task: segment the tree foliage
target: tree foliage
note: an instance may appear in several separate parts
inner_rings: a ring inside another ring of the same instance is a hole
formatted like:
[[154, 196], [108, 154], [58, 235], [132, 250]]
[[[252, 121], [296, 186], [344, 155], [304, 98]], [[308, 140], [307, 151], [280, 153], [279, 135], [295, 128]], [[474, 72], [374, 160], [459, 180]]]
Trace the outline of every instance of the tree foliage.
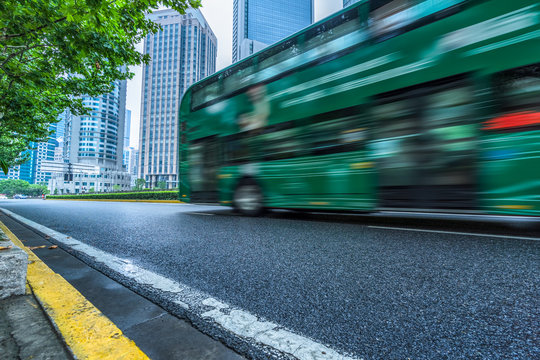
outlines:
[[82, 114], [86, 111], [80, 99], [82, 95], [95, 96], [112, 91], [114, 81], [131, 78], [133, 74], [126, 70], [130, 66], [149, 62], [149, 56], [137, 52], [135, 47], [146, 35], [157, 31], [159, 26], [146, 18], [145, 14], [157, 8], [161, 4], [183, 13], [189, 7], [199, 7], [201, 0], [3, 0], [0, 3], [0, 168], [23, 162], [25, 159], [17, 159], [20, 152], [28, 148], [30, 142], [42, 142], [49, 136], [49, 124], [56, 122], [59, 114], [68, 107], [74, 114]]
[[7, 179], [0, 181], [0, 193], [10, 196], [17, 194], [21, 194], [31, 196], [40, 196], [48, 193], [47, 186], [43, 184], [30, 184], [26, 181], [22, 180]]
[[164, 181], [158, 181], [157, 185], [157, 189], [166, 189], [167, 185], [168, 184]]
[[135, 180], [135, 190], [142, 190], [146, 185], [146, 180], [142, 178], [139, 178]]

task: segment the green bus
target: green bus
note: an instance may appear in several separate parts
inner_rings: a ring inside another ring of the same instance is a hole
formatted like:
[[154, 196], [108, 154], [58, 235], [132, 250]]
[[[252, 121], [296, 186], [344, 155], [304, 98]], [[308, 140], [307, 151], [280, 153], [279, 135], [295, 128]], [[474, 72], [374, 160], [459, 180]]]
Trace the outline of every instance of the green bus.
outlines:
[[531, 0], [364, 0], [340, 11], [267, 48], [208, 77], [190, 87], [182, 99], [179, 117], [179, 159], [180, 199], [189, 202], [216, 202], [233, 207], [246, 215], [257, 215], [267, 208], [304, 209], [314, 211], [429, 211], [540, 216], [540, 2]]

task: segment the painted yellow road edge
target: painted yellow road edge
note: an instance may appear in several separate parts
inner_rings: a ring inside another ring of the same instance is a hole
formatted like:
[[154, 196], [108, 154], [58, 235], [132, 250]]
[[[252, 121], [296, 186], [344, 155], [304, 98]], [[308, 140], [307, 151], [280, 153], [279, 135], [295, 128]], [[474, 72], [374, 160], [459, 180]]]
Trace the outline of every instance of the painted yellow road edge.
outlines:
[[134, 342], [125, 336], [120, 329], [96, 308], [63, 278], [54, 272], [31, 251], [23, 245], [17, 237], [0, 221], [0, 228], [10, 239], [13, 243], [27, 252], [29, 257], [28, 262], [27, 282], [30, 287], [64, 339], [74, 356], [78, 359], [150, 359], [137, 346]]
[[45, 200], [49, 200], [76, 201], [97, 201], [118, 202], [137, 202], [156, 203], [171, 203], [184, 204], [186, 203], [178, 200], [146, 200], [124, 199], [47, 199]]

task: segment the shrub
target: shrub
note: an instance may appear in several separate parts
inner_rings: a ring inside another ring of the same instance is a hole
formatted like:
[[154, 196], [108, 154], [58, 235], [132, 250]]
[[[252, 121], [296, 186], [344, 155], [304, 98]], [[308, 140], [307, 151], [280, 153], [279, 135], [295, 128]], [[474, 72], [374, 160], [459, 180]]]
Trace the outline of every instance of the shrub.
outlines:
[[47, 196], [47, 199], [112, 199], [141, 200], [178, 200], [179, 196], [178, 191], [146, 191], [144, 192], [133, 192], [111, 193], [80, 194], [62, 195], [51, 195]]

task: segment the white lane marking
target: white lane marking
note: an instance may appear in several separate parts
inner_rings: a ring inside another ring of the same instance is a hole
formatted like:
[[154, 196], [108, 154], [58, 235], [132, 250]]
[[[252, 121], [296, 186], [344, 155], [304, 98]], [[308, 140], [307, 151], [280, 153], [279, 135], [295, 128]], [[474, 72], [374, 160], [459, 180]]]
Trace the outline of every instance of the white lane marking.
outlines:
[[400, 227], [378, 226], [367, 226], [370, 228], [382, 229], [410, 231], [421, 232], [449, 234], [460, 235], [465, 235], [483, 237], [499, 238], [508, 239], [531, 240], [536, 241], [540, 241], [540, 238], [527, 237], [515, 236], [495, 235], [474, 233], [460, 232], [446, 231], [432, 230], [422, 229], [404, 228]]
[[113, 270], [131, 278], [131, 280], [141, 285], [165, 292], [174, 294], [175, 298], [174, 302], [186, 309], [199, 309], [203, 306], [212, 309], [199, 315], [239, 337], [273, 348], [283, 353], [289, 354], [301, 360], [353, 360], [357, 358], [343, 355], [328, 347], [309, 338], [297, 334], [275, 323], [266, 321], [262, 318], [241, 309], [233, 307], [223, 302], [195, 289], [134, 265], [128, 260], [120, 258], [81, 242], [73, 238], [25, 218], [6, 209], [0, 208], [6, 214], [75, 250], [81, 252]]
[[193, 213], [189, 213], [187, 214], [194, 215], [199, 215], [214, 216], [215, 214], [208, 213], [194, 212]]

